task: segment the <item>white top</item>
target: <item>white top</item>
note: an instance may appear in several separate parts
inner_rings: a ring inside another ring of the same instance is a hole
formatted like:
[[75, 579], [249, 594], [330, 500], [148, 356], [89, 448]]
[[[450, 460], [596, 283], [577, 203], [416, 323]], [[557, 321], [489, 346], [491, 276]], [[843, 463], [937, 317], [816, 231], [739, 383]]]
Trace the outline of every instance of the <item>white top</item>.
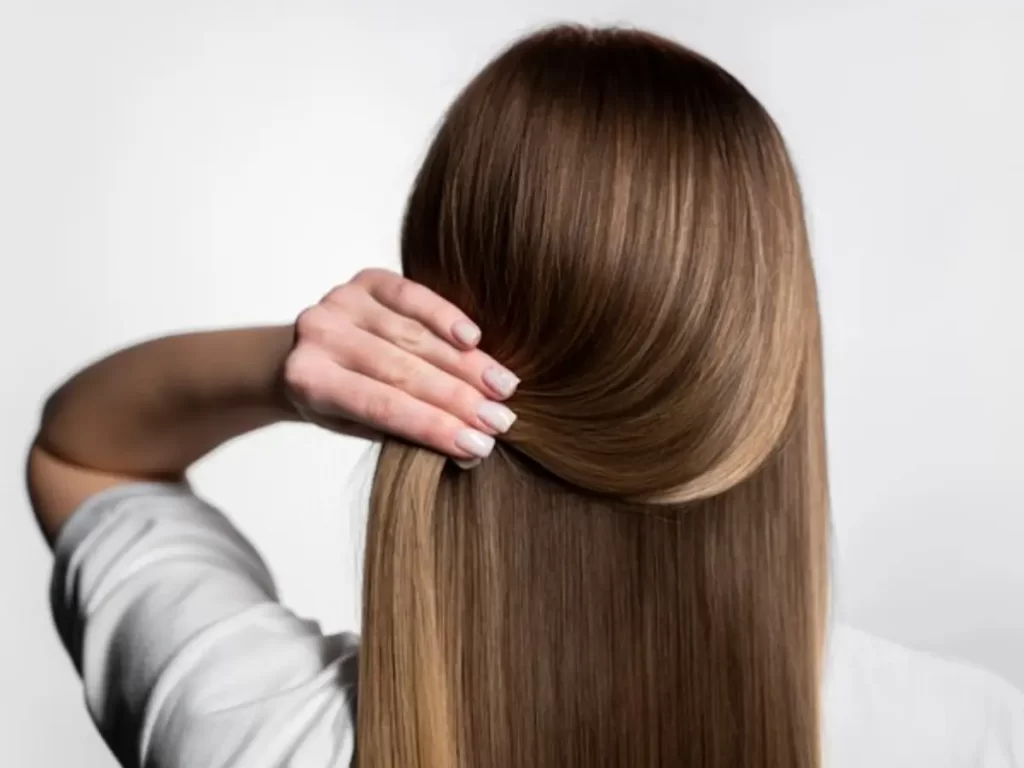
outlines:
[[[83, 680], [88, 711], [121, 764], [131, 768], [324, 767], [349, 765], [353, 756], [357, 637], [347, 634], [324, 637], [316, 623], [299, 619], [278, 603], [273, 580], [257, 552], [221, 513], [180, 486], [140, 484], [116, 488], [89, 499], [66, 524], [57, 541], [52, 603], [57, 628]], [[1024, 696], [992, 674], [910, 651], [843, 626], [832, 632], [825, 695], [824, 751], [826, 768], [1024, 768]]]

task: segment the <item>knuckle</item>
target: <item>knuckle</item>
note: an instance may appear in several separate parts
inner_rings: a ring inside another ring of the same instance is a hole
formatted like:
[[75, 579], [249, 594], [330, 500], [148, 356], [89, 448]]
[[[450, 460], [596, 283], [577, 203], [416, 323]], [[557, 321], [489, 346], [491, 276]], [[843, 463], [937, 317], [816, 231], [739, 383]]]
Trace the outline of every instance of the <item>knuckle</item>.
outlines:
[[356, 273], [350, 281], [350, 283], [364, 285], [372, 280], [375, 270], [372, 268], [363, 268]]
[[322, 336], [327, 326], [327, 312], [323, 306], [318, 304], [303, 310], [299, 315], [296, 321], [296, 332], [300, 339], [317, 339]]
[[361, 409], [367, 422], [374, 425], [389, 425], [395, 420], [397, 404], [393, 397], [386, 395], [375, 395], [367, 398], [363, 404]]
[[360, 270], [356, 274], [349, 282], [349, 284], [354, 284], [365, 290], [372, 286], [377, 284], [384, 280], [393, 273], [377, 267], [368, 267]]
[[404, 349], [413, 352], [422, 351], [426, 345], [427, 339], [427, 329], [420, 324], [414, 321], [405, 319], [396, 322], [393, 329], [393, 336], [395, 343]]
[[339, 285], [333, 288], [323, 299], [327, 302], [344, 306], [351, 300], [357, 291], [362, 290], [360, 286], [352, 281]]
[[315, 389], [317, 380], [317, 361], [315, 356], [299, 348], [285, 360], [283, 375], [287, 388], [307, 399]]
[[442, 333], [447, 333], [458, 323], [462, 316], [458, 311], [446, 306], [442, 306], [430, 312], [429, 317], [429, 321], [434, 328], [440, 329]]
[[393, 299], [397, 306], [407, 307], [415, 301], [415, 284], [406, 279], [401, 279], [396, 282], [393, 290]]
[[395, 360], [391, 368], [391, 376], [392, 384], [403, 391], [410, 392], [414, 387], [418, 381], [420, 372], [420, 366], [418, 362], [415, 358], [407, 357], [403, 357]]

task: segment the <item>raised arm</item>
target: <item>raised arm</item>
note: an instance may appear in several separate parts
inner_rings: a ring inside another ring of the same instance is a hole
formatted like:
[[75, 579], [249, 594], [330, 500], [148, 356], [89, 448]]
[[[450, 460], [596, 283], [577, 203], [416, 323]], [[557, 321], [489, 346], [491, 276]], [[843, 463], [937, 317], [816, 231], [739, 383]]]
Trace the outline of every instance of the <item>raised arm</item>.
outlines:
[[192, 463], [235, 436], [279, 421], [305, 419], [342, 433], [368, 435], [386, 431], [466, 461], [474, 461], [490, 453], [494, 435], [507, 429], [515, 418], [499, 401], [512, 393], [518, 380], [476, 347], [480, 334], [460, 310], [423, 287], [390, 272], [368, 269], [303, 312], [294, 325], [194, 333], [160, 338], [119, 351], [76, 374], [49, 398], [28, 460], [27, 481], [34, 509], [47, 539], [52, 542], [67, 518], [89, 496], [112, 486], [143, 480], [181, 480]]

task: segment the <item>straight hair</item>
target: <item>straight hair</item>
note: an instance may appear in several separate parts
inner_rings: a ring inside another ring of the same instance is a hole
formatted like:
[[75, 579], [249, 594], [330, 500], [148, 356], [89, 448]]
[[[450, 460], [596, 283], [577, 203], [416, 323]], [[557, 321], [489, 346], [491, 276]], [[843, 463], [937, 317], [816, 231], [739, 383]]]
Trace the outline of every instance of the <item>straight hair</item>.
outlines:
[[720, 66], [678, 44], [642, 31], [558, 26], [521, 39], [488, 64], [451, 105], [414, 183], [400, 241], [404, 274], [458, 304], [482, 329], [482, 347], [523, 380], [509, 404], [520, 418], [478, 468], [464, 472], [434, 452], [393, 440], [383, 446], [373, 484], [367, 530], [357, 737], [359, 768], [635, 768], [649, 766], [812, 768], [820, 764], [820, 687], [827, 612], [828, 511], [819, 312], [800, 191], [783, 139], [762, 104]]

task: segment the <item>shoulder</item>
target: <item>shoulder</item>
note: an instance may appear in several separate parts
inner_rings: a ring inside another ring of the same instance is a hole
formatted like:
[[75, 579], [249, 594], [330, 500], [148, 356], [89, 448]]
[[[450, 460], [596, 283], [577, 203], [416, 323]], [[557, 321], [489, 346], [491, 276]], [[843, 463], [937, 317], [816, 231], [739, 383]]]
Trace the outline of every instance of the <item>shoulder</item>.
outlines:
[[988, 671], [913, 650], [842, 625], [835, 627], [830, 640], [824, 696], [824, 712], [826, 763], [831, 768], [850, 768], [867, 765], [877, 768], [923, 765], [935, 768], [1010, 768], [1024, 764], [1024, 696], [1006, 681]]

